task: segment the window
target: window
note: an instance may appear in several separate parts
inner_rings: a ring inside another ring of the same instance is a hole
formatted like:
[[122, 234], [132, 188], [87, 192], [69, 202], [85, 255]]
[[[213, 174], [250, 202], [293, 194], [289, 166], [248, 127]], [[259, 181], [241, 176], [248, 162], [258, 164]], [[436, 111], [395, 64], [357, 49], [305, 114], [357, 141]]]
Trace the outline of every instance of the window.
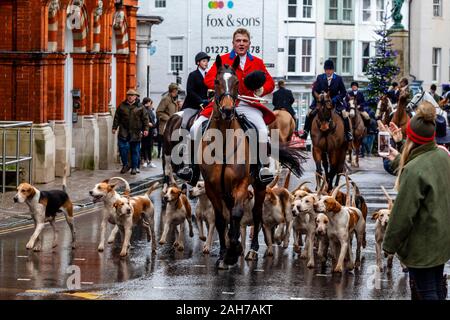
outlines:
[[433, 13], [434, 17], [441, 17], [442, 15], [442, 5], [441, 0], [433, 0]]
[[297, 0], [289, 0], [288, 5], [288, 17], [291, 18], [296, 18], [297, 16]]
[[311, 71], [312, 51], [312, 39], [302, 39], [302, 60], [301, 67], [302, 73], [310, 73]]
[[166, 0], [155, 0], [155, 8], [166, 8]]
[[441, 54], [441, 48], [433, 48], [432, 57], [432, 81], [435, 82], [440, 82], [440, 74]]
[[288, 0], [288, 18], [298, 19], [312, 19], [313, 17], [313, 0]]
[[370, 42], [362, 42], [362, 72], [365, 73], [368, 71], [368, 67], [370, 58]]
[[183, 45], [183, 38], [169, 38], [169, 42], [170, 48], [169, 46], [170, 58], [170, 72], [183, 71], [183, 55], [184, 57], [183, 50], [184, 46]]
[[352, 0], [343, 0], [343, 16], [342, 20], [346, 22], [352, 22]]
[[309, 38], [290, 38], [288, 41], [288, 73], [299, 74], [310, 74], [314, 72], [314, 67], [313, 50], [314, 52], [313, 43], [313, 39]]
[[334, 62], [336, 71], [337, 73], [341, 73], [343, 75], [348, 75], [352, 74], [353, 70], [353, 40], [327, 40], [327, 46], [328, 58]]
[[362, 13], [363, 19], [363, 21], [370, 21], [371, 19], [371, 0], [363, 0], [363, 4], [362, 8], [363, 14]]
[[303, 18], [311, 19], [312, 17], [312, 0], [303, 0]]
[[327, 18], [328, 22], [341, 23], [353, 23], [353, 0], [327, 0], [328, 7], [327, 11], [329, 16]]
[[288, 58], [288, 72], [296, 72], [296, 39], [289, 39]]
[[330, 0], [329, 11], [329, 20], [338, 20], [338, 0]]
[[383, 0], [377, 0], [376, 15], [376, 21], [380, 22], [383, 21], [384, 16], [385, 12], [384, 13], [385, 7], [385, 1]]
[[183, 56], [177, 55], [172, 55], [171, 58], [171, 71], [174, 72], [179, 71], [183, 71]]
[[329, 59], [333, 61], [335, 66], [337, 72], [338, 60], [338, 41], [329, 41]]

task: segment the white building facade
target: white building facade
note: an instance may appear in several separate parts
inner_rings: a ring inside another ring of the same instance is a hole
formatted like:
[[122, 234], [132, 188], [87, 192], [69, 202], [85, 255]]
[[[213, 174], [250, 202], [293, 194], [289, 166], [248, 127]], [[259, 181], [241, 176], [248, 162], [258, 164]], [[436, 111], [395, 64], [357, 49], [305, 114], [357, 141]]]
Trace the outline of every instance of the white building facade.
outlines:
[[411, 77], [419, 81], [423, 81], [422, 87], [427, 90], [432, 83], [438, 85], [438, 93], [441, 93], [442, 84], [450, 84], [450, 44], [449, 37], [447, 33], [450, 29], [450, 1], [446, 0], [413, 0], [410, 5], [411, 13], [410, 38], [410, 50], [411, 54], [410, 67], [410, 71]]
[[[311, 100], [311, 86], [317, 75], [323, 72], [323, 62], [330, 57], [335, 63], [337, 73], [343, 76], [347, 87], [354, 79], [363, 85], [367, 81], [364, 71], [370, 56], [374, 55], [375, 30], [381, 25], [382, 15], [386, 12], [390, 15], [392, 1], [386, 0], [232, 0], [220, 1], [198, 0], [140, 0], [138, 15], [155, 15], [163, 17], [164, 21], [152, 27], [152, 44], [148, 52], [150, 63], [150, 91], [152, 99], [158, 103], [170, 82], [175, 82], [177, 69], [181, 80], [181, 87], [185, 88], [188, 74], [195, 69], [194, 56], [198, 51], [205, 51], [213, 57], [231, 50], [232, 32], [239, 27], [245, 27], [252, 33], [251, 51], [256, 55], [263, 58], [269, 71], [275, 79], [286, 79], [288, 89], [292, 90], [296, 99], [296, 105], [302, 115]], [[408, 0], [402, 10], [404, 18], [402, 23], [408, 28]]]

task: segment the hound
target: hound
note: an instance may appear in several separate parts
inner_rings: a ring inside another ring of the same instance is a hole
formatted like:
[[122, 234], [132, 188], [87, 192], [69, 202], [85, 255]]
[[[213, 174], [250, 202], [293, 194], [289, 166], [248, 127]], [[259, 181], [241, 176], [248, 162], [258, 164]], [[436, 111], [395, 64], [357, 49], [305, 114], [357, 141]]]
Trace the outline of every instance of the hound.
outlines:
[[147, 234], [147, 241], [152, 243], [152, 252], [156, 252], [156, 240], [154, 226], [154, 206], [150, 198], [150, 194], [158, 187], [159, 183], [157, 182], [151, 185], [145, 195], [143, 196], [130, 197], [127, 195], [118, 199], [113, 205], [116, 215], [116, 224], [123, 235], [124, 233], [122, 248], [120, 256], [124, 257], [128, 254], [128, 250], [130, 246], [130, 240], [132, 231], [132, 227], [141, 223]]
[[[182, 190], [175, 185], [170, 187], [165, 183], [162, 191], [164, 199], [167, 204], [166, 211], [166, 215], [164, 225], [164, 229], [160, 239], [159, 244], [162, 245], [166, 243], [169, 230], [172, 225], [178, 233], [178, 238], [173, 245], [179, 251], [184, 251], [184, 237], [185, 221], [187, 220], [189, 227], [189, 236], [193, 237], [191, 206], [185, 194], [187, 189]], [[176, 226], [180, 226], [179, 233], [177, 230]]]
[[93, 189], [89, 191], [90, 196], [93, 197], [93, 202], [96, 203], [102, 201], [104, 206], [102, 212], [102, 217], [100, 238], [100, 242], [98, 247], [98, 251], [101, 252], [104, 250], [106, 229], [108, 222], [115, 225], [108, 239], [108, 244], [113, 243], [117, 233], [119, 231], [117, 225], [116, 227], [114, 204], [121, 196], [115, 190], [117, 183], [115, 184], [111, 183], [111, 181], [116, 180], [122, 181], [125, 185], [125, 189], [124, 194], [130, 194], [130, 187], [127, 181], [120, 177], [113, 177], [113, 178], [105, 180], [95, 185]]
[[28, 250], [32, 249], [36, 252], [41, 251], [42, 245], [41, 233], [45, 226], [45, 222], [49, 222], [53, 230], [53, 240], [52, 247], [55, 248], [57, 244], [58, 233], [56, 229], [55, 222], [56, 214], [62, 211], [72, 233], [72, 249], [76, 248], [75, 241], [76, 243], [73, 216], [73, 205], [66, 191], [65, 182], [65, 176], [63, 179], [63, 190], [40, 191], [35, 187], [27, 183], [20, 184], [17, 189], [17, 193], [13, 198], [15, 203], [26, 203], [30, 209], [31, 215], [34, 221], [35, 229], [26, 246]]

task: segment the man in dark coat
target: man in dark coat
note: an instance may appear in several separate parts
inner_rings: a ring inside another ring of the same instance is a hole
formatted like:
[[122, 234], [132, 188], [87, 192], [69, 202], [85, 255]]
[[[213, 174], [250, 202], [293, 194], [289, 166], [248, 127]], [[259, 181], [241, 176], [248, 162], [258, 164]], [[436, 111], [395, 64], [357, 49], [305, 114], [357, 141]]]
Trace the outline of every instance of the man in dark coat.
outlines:
[[359, 92], [359, 86], [358, 82], [354, 81], [351, 84], [351, 90], [348, 91], [347, 96], [347, 103], [349, 99], [350, 98], [354, 97], [356, 100], [356, 104], [359, 106], [365, 106], [365, 99], [363, 94], [360, 90]]
[[274, 106], [274, 110], [284, 110], [290, 113], [294, 120], [296, 119], [296, 114], [293, 108], [292, 109], [292, 105], [295, 101], [294, 97], [291, 90], [285, 88], [285, 81], [281, 79], [278, 83], [279, 88], [273, 95], [273, 99], [272, 103]]
[[[325, 73], [318, 76], [313, 88], [313, 93], [320, 94], [323, 92], [328, 92], [337, 113], [343, 118], [345, 133], [345, 137], [347, 141], [353, 140], [350, 124], [348, 117], [348, 112], [345, 110], [346, 108], [345, 98], [347, 93], [342, 77], [334, 73], [334, 62], [331, 60], [326, 60], [324, 64]], [[304, 132], [301, 137], [302, 139], [306, 139], [311, 129], [312, 121], [318, 112], [315, 99], [310, 108], [309, 114], [305, 118]]]
[[135, 90], [129, 90], [127, 93], [127, 99], [119, 105], [115, 113], [112, 128], [112, 133], [115, 135], [119, 127], [118, 142], [118, 146], [123, 167], [121, 171], [122, 174], [127, 172], [130, 168], [128, 164], [128, 155], [131, 150], [131, 174], [133, 175], [138, 174], [140, 157], [140, 144], [142, 136], [147, 137], [149, 130], [149, 120], [147, 112], [137, 99], [139, 95]]
[[393, 82], [392, 85], [392, 87], [387, 93], [388, 96], [391, 101], [392, 104], [396, 104], [398, 103], [399, 95], [400, 95], [399, 86], [397, 82]]
[[187, 95], [181, 110], [183, 110], [182, 124], [182, 128], [186, 128], [189, 121], [195, 115], [208, 104], [207, 93], [208, 89], [204, 83], [204, 80], [210, 59], [210, 56], [203, 52], [201, 52], [196, 55], [195, 60], [197, 66], [196, 70], [190, 73], [187, 81], [187, 85], [186, 89]]

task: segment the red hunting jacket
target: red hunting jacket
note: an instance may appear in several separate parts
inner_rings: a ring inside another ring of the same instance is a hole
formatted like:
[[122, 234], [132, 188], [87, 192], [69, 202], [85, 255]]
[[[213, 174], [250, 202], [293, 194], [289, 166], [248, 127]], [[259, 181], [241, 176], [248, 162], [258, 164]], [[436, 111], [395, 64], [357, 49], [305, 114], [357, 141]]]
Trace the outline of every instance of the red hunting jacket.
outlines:
[[[254, 92], [245, 87], [244, 80], [245, 77], [252, 72], [258, 70], [263, 71], [266, 75], [266, 81], [263, 87], [264, 91], [262, 97], [273, 92], [275, 85], [273, 79], [267, 70], [262, 59], [256, 57], [247, 52], [247, 58], [244, 70], [239, 67], [237, 68], [236, 73], [239, 80], [239, 95], [254, 96]], [[263, 119], [267, 125], [271, 123], [275, 120], [275, 116], [271, 110], [265, 106], [259, 103], [254, 103], [250, 105], [263, 112]], [[208, 71], [204, 80], [206, 86], [210, 89], [214, 89], [215, 85], [215, 79], [217, 75], [217, 69], [214, 63], [210, 70]], [[223, 64], [232, 65], [236, 55], [234, 50], [229, 53], [221, 56]], [[213, 110], [213, 105], [211, 104], [201, 112], [201, 115], [209, 118]]]

